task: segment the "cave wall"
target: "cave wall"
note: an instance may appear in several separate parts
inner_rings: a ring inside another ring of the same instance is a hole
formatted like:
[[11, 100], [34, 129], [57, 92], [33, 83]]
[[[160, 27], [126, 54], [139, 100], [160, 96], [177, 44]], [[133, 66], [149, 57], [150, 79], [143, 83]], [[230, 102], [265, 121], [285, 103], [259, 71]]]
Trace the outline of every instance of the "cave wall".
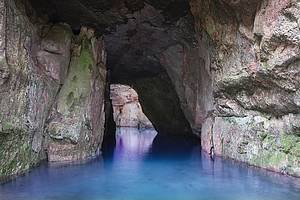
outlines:
[[[53, 21], [67, 22], [75, 31], [82, 25], [89, 25], [95, 28], [97, 34], [103, 34], [108, 54], [107, 62], [111, 72], [112, 83], [129, 85], [138, 90], [141, 97], [143, 109], [156, 128], [162, 133], [166, 132], [176, 134], [194, 133], [200, 135], [201, 125], [206, 116], [212, 109], [212, 83], [209, 68], [209, 44], [204, 40], [198, 40], [197, 35], [194, 30], [194, 23], [188, 0], [167, 0], [163, 1], [133, 0], [119, 0], [115, 1], [105, 0], [98, 1], [68, 0], [64, 1], [54, 0], [30, 0], [39, 14]], [[148, 94], [148, 87], [154, 92], [152, 96]], [[165, 91], [170, 96], [162, 98]], [[148, 80], [158, 81], [159, 86]], [[152, 109], [157, 106], [161, 109]], [[153, 86], [158, 87], [153, 90]], [[168, 115], [171, 111], [172, 115]]]
[[20, 172], [27, 169], [32, 165], [38, 162], [40, 156], [41, 146], [42, 131], [47, 114], [46, 113], [58, 87], [48, 76], [39, 76], [39, 71], [34, 63], [31, 52], [36, 51], [34, 44], [37, 43], [38, 38], [36, 37], [37, 33], [34, 27], [24, 15], [24, 10], [17, 9], [18, 2], [0, 0], [1, 12], [1, 66], [1, 77], [0, 118], [1, 123], [0, 130], [0, 167], [0, 175], [3, 176]]
[[209, 152], [214, 145], [215, 153], [222, 156], [231, 158], [257, 166], [292, 175], [300, 176], [300, 120], [300, 109], [299, 98], [300, 74], [299, 61], [300, 53], [299, 48], [300, 36], [300, 5], [298, 1], [290, 0], [281, 1], [277, 0], [234, 1], [198, 0], [190, 1], [191, 9], [195, 19], [195, 28], [199, 38], [205, 38], [207, 34], [213, 48], [210, 53], [213, 78], [214, 112], [205, 121], [202, 127], [201, 140], [203, 149]]
[[[44, 159], [55, 160], [68, 160], [83, 159], [93, 155], [98, 152], [102, 141], [104, 121], [104, 87], [106, 80], [105, 53], [102, 40], [95, 37], [92, 30], [83, 28], [79, 36], [74, 35], [69, 25], [63, 24], [48, 24], [38, 18], [28, 2], [21, 0], [0, 0], [0, 60], [0, 175], [0, 180], [13, 175], [23, 173]], [[62, 151], [60, 157], [56, 157], [56, 151]], [[72, 123], [72, 128], [66, 126], [68, 122]], [[71, 130], [62, 134], [61, 130]], [[74, 78], [74, 73], [79, 76]], [[79, 139], [75, 142], [73, 138]]]
[[73, 43], [71, 60], [69, 66], [68, 73], [65, 78], [62, 87], [57, 95], [55, 103], [48, 118], [47, 125], [45, 131], [49, 136], [47, 153], [49, 161], [65, 161], [84, 160], [91, 157], [97, 156], [100, 152], [104, 130], [105, 115], [104, 110], [104, 96], [106, 80], [105, 54], [103, 41], [95, 39], [93, 29], [82, 28], [79, 36], [75, 37]]
[[188, 32], [186, 34], [194, 35], [193, 42], [179, 42], [174, 45], [170, 46], [165, 50], [162, 53], [160, 57], [160, 63], [166, 70], [171, 80], [174, 87], [184, 114], [190, 125], [194, 134], [200, 136], [201, 132], [202, 124], [205, 120], [214, 110], [213, 89], [213, 75], [210, 68], [210, 48], [208, 40], [197, 38], [197, 37], [193, 29], [186, 29], [186, 24], [180, 28]]

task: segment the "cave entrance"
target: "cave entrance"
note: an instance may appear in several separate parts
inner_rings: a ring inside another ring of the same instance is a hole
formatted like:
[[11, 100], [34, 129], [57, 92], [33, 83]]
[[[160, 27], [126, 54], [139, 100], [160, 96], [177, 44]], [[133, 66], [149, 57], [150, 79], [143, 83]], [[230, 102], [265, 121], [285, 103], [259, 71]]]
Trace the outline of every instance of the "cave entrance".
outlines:
[[134, 158], [146, 155], [149, 152], [157, 132], [154, 128], [151, 122], [143, 112], [142, 108], [140, 104], [138, 95], [136, 91], [132, 88], [130, 86], [118, 84], [110, 84], [110, 99], [112, 103], [113, 111], [113, 118], [116, 125], [115, 140], [114, 158], [118, 160], [124, 158]]
[[[113, 121], [115, 129], [108, 128], [106, 137], [104, 139], [103, 148], [104, 156], [107, 157], [112, 158], [117, 161], [129, 159], [142, 159], [147, 156], [171, 156], [183, 154], [188, 155], [188, 152], [192, 151], [199, 143], [199, 138], [195, 135], [191, 133], [182, 132], [181, 125], [178, 119], [178, 110], [180, 111], [169, 97], [174, 97], [165, 94], [171, 91], [170, 88], [165, 89], [159, 80], [158, 82], [149, 81], [145, 89], [141, 84], [137, 88], [142, 89], [143, 92], [141, 96], [145, 98], [146, 95], [146, 102], [141, 105], [138, 92], [128, 85], [116, 84], [111, 84], [109, 97], [112, 109], [111, 121]], [[170, 124], [162, 124], [169, 120], [179, 124], [178, 131], [170, 132], [175, 129], [169, 129]], [[146, 108], [150, 117], [156, 121], [155, 125], [149, 120], [142, 107], [143, 106]], [[150, 115], [154, 112], [161, 113], [160, 116], [162, 121], [158, 122], [157, 119], [157, 115]], [[162, 111], [166, 109], [171, 112], [162, 113]], [[159, 107], [164, 105], [166, 108]], [[160, 128], [156, 128], [157, 124]]]
[[111, 84], [110, 87], [110, 98], [112, 102], [114, 120], [116, 124], [116, 127], [121, 128], [125, 128], [125, 127], [129, 128], [146, 129], [152, 129], [154, 128], [152, 123], [151, 122], [144, 113], [140, 104], [138, 95], [136, 91], [132, 88], [130, 86], [118, 84]]
[[106, 120], [115, 127], [109, 126], [105, 128], [107, 128], [106, 133], [104, 140], [102, 149], [104, 153], [104, 156], [112, 157], [117, 160], [124, 159], [134, 159], [145, 156], [149, 152], [155, 137], [158, 134], [151, 122], [144, 113], [141, 106], [137, 92], [134, 89], [127, 85], [117, 84], [111, 84], [109, 87], [109, 103], [111, 107], [111, 116]]
[[[152, 123], [160, 138], [165, 137], [171, 142], [173, 137], [181, 136], [192, 138], [197, 136], [196, 141], [200, 141], [202, 125], [214, 108], [210, 53], [211, 47], [209, 36], [204, 33], [200, 35], [188, 0], [172, 0], [158, 1], [136, 0], [132, 1], [122, 0], [116, 2], [107, 0], [99, 1], [67, 0], [63, 1], [47, 0], [30, 0], [38, 15], [43, 16], [52, 23], [63, 22], [69, 25], [76, 34], [82, 26], [88, 27], [87, 37], [93, 33], [102, 42], [105, 49], [101, 54], [101, 58], [105, 59], [105, 71], [109, 74], [105, 80], [107, 85], [114, 84], [130, 85], [139, 95], [140, 104], [144, 113]], [[111, 140], [115, 140], [114, 117], [106, 111], [106, 123], [104, 141], [104, 145]], [[105, 108], [110, 108], [109, 104], [107, 100]], [[121, 119], [120, 124], [124, 123]]]
[[201, 127], [208, 113], [213, 110], [212, 85], [210, 67], [210, 44], [206, 34], [198, 34], [189, 0], [172, 0], [158, 1], [136, 0], [132, 1], [122, 0], [114, 2], [107, 0], [99, 1], [67, 0], [63, 1], [47, 0], [30, 0], [37, 15], [45, 18], [51, 23], [63, 22], [69, 25], [76, 35], [82, 26], [88, 27], [99, 39], [103, 40], [105, 51], [106, 68], [110, 75], [107, 81], [114, 84], [122, 84], [132, 86], [140, 96], [140, 101], [144, 112], [153, 124], [156, 130], [161, 134], [192, 135], [192, 132], [200, 137]]

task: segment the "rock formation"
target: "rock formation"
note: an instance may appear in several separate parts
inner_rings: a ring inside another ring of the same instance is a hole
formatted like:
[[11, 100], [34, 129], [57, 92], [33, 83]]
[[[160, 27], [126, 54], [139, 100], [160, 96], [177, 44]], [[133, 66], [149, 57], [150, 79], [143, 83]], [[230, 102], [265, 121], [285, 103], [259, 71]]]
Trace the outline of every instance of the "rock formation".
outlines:
[[278, 0], [268, 1], [263, 0], [249, 1], [210, 1], [192, 0], [191, 9], [195, 18], [195, 27], [201, 40], [208, 36], [214, 46], [211, 55], [211, 74], [213, 81], [214, 110], [213, 115], [208, 117], [203, 124], [201, 134], [202, 147], [207, 151], [213, 146], [217, 154], [268, 169], [297, 176], [300, 176], [300, 107], [299, 102], [300, 70], [299, 66], [300, 50], [299, 44], [300, 40], [300, 5], [298, 1], [290, 0], [282, 1]]
[[[59, 88], [59, 84], [51, 76], [53, 75], [48, 70], [41, 67], [36, 61], [37, 56], [39, 51], [47, 50], [37, 44], [41, 42], [40, 41], [38, 30], [33, 25], [26, 16], [24, 8], [16, 1], [0, 1], [1, 17], [0, 27], [1, 37], [1, 79], [0, 118], [1, 123], [0, 128], [0, 177], [20, 173], [28, 169], [32, 166], [38, 163], [43, 156], [43, 130], [48, 113], [52, 103]], [[51, 67], [59, 67], [63, 71], [65, 66], [63, 60], [66, 55], [56, 55], [60, 57], [62, 62], [58, 62]], [[49, 56], [57, 56], [49, 52]], [[48, 58], [45, 56], [44, 61]]]
[[110, 97], [112, 101], [114, 118], [117, 127], [123, 127], [146, 128], [153, 128], [153, 125], [145, 115], [142, 110], [141, 105], [140, 106], [138, 95], [135, 90], [128, 86], [124, 85], [116, 84], [112, 84], [110, 87]]
[[[163, 3], [159, 1], [127, 0], [118, 0], [113, 2], [109, 0], [96, 1], [92, 0], [85, 1], [81, 0], [50, 1], [44, 0], [30, 0], [38, 12], [40, 11], [41, 15], [47, 13], [50, 20], [67, 22], [75, 30], [79, 29], [81, 23], [95, 28], [97, 34], [104, 35], [104, 39], [107, 52], [107, 62], [110, 70], [112, 83], [128, 85], [132, 86], [137, 92], [144, 112], [157, 129], [162, 133], [169, 134], [191, 134], [191, 129], [189, 124], [180, 105], [187, 105], [184, 99], [180, 99], [177, 94], [166, 68], [162, 66], [161, 61], [162, 52], [168, 48], [179, 43], [182, 44], [192, 44], [194, 40], [193, 25], [193, 20], [189, 10], [189, 6], [187, 0], [168, 0]], [[74, 12], [79, 14], [74, 16]]]
[[0, 41], [1, 62], [0, 69], [0, 94], [0, 175], [1, 179], [27, 171], [31, 167], [37, 164], [47, 156], [50, 161], [84, 159], [97, 153], [101, 144], [104, 128], [104, 86], [106, 82], [105, 55], [103, 41], [94, 37], [92, 31], [83, 28], [79, 36], [74, 36], [69, 25], [63, 24], [46, 24], [40, 21], [32, 13], [31, 18], [27, 17], [26, 12], [32, 11], [23, 1], [1, 0], [0, 5], [1, 12], [0, 27], [1, 36]]
[[89, 157], [94, 156], [100, 151], [104, 129], [105, 114], [104, 113], [104, 95], [106, 78], [105, 55], [103, 42], [94, 37], [92, 30], [82, 28], [79, 36], [75, 38], [73, 45], [71, 60], [69, 66], [68, 73], [58, 94], [57, 93], [56, 101], [49, 116], [46, 131], [47, 135], [50, 137], [48, 143], [49, 147], [47, 151], [49, 161], [61, 161], [65, 160], [69, 161], [85, 159]]
[[[28, 169], [46, 157], [55, 160], [83, 159], [96, 154], [101, 144], [104, 120], [103, 106], [105, 85], [107, 81], [117, 84], [131, 85], [138, 92], [143, 110], [160, 134], [197, 134], [201, 139], [202, 148], [208, 152], [213, 145], [216, 154], [271, 170], [300, 177], [300, 37], [300, 5], [298, 0], [166, 0], [162, 1], [152, 0], [64, 0], [0, 0], [0, 86], [0, 176], [12, 175]], [[106, 81], [105, 55], [102, 42], [105, 43], [107, 54], [107, 66], [110, 77]], [[103, 41], [95, 38], [103, 36]], [[83, 25], [91, 28], [82, 29]]]

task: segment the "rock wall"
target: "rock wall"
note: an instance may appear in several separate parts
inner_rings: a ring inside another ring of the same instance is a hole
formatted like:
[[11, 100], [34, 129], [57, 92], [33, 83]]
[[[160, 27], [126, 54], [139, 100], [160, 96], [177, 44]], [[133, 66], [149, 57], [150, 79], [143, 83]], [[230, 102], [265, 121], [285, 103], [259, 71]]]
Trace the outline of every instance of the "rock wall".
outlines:
[[213, 112], [214, 108], [212, 76], [210, 69], [210, 54], [209, 56], [210, 47], [208, 42], [204, 40], [197, 41], [197, 36], [193, 29], [186, 29], [187, 24], [183, 24], [182, 26], [179, 26], [179, 30], [187, 32], [184, 34], [191, 35], [195, 41], [191, 42], [184, 42], [182, 41], [174, 45], [169, 47], [161, 53], [160, 61], [163, 67], [165, 67], [179, 98], [180, 105], [184, 113], [184, 114], [190, 125], [194, 134], [200, 136], [202, 124], [209, 115]]
[[210, 116], [208, 115], [202, 127], [201, 139], [203, 149], [209, 152], [212, 146], [217, 154], [268, 169], [300, 177], [300, 106], [299, 102], [300, 70], [299, 66], [300, 50], [299, 42], [300, 28], [300, 5], [298, 0], [274, 0], [236, 1], [192, 0], [190, 4], [195, 20], [195, 26], [199, 39], [208, 39], [212, 45], [213, 49], [210, 53], [211, 64], [210, 69], [213, 79], [214, 113]]
[[0, 0], [0, 6], [1, 12], [0, 16], [1, 20], [0, 30], [1, 50], [0, 81], [1, 85], [0, 90], [0, 156], [0, 177], [20, 173], [27, 170], [38, 162], [42, 157], [43, 129], [51, 104], [54, 100], [59, 85], [39, 67], [35, 60], [39, 47], [40, 38], [38, 36], [38, 31], [29, 20], [26, 16], [24, 8], [20, 1], [12, 1]]
[[139, 102], [139, 98], [138, 95], [135, 90], [130, 87], [125, 85], [113, 84], [110, 87], [110, 99], [111, 97], [114, 113], [114, 120], [116, 124], [117, 127], [124, 127], [147, 128], [153, 128], [153, 125], [145, 115]]
[[47, 153], [49, 161], [66, 161], [81, 160], [96, 156], [100, 151], [104, 130], [105, 115], [104, 110], [104, 96], [106, 80], [105, 55], [103, 42], [96, 39], [92, 30], [82, 28], [79, 36], [75, 37], [72, 50], [72, 54], [68, 72], [63, 84], [57, 96], [56, 101], [51, 111], [46, 129], [46, 132], [49, 137]]
[[[74, 36], [70, 27], [65, 24], [47, 24], [37, 18], [27, 1], [21, 0], [0, 0], [0, 7], [0, 138], [0, 180], [13, 175], [23, 173], [47, 157], [47, 152], [50, 160], [60, 160], [52, 159], [54, 154], [53, 147], [63, 142], [67, 143], [64, 136], [58, 137], [64, 126], [59, 129], [54, 129], [54, 122], [72, 123], [72, 128], [68, 127], [69, 138], [77, 138], [78, 148], [83, 153], [70, 159], [83, 158], [95, 154], [98, 150], [102, 140], [104, 118], [103, 107], [103, 96], [105, 80], [105, 55], [102, 40], [95, 38], [90, 30], [83, 30], [80, 36]], [[78, 114], [78, 108], [74, 102], [79, 100], [82, 114]], [[62, 156], [67, 150], [67, 145], [61, 149]], [[77, 83], [73, 75], [78, 72]], [[74, 121], [68, 121], [70, 116], [74, 117]], [[72, 146], [76, 142], [72, 141]], [[26, 15], [29, 14], [30, 20]]]

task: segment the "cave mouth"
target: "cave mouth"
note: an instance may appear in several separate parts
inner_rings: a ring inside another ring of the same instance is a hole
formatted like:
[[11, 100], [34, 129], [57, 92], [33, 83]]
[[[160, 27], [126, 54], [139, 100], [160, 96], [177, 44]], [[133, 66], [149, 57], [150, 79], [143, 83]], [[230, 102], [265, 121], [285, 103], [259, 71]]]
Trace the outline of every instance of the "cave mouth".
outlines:
[[113, 158], [114, 160], [123, 159], [140, 159], [149, 156], [159, 157], [160, 156], [166, 157], [167, 156], [173, 157], [174, 156], [179, 156], [190, 155], [190, 152], [200, 145], [199, 139], [196, 135], [176, 134], [167, 134], [159, 132], [143, 112], [139, 99], [138, 93], [131, 87], [127, 85], [117, 84], [110, 84], [110, 101], [112, 106], [113, 114], [112, 113], [115, 130], [107, 130], [110, 136], [107, 135], [104, 139], [102, 149], [104, 158], [108, 159]]
[[[177, 148], [191, 146], [182, 144], [190, 140], [199, 142], [201, 126], [211, 105], [209, 99], [211, 93], [208, 52], [205, 45], [199, 44], [196, 36], [194, 19], [187, 0], [177, 0], [155, 1], [139, 0], [135, 1], [121, 0], [114, 1], [106, 0], [97, 1], [69, 0], [64, 1], [52, 0], [11, 0], [7, 5], [5, 36], [7, 58], [9, 62], [5, 69], [4, 78], [1, 84], [5, 86], [2, 104], [7, 108], [3, 116], [8, 115], [7, 124], [4, 131], [8, 134], [17, 132], [21, 127], [24, 137], [21, 142], [27, 145], [25, 153], [21, 145], [17, 147], [20, 154], [3, 164], [8, 167], [21, 157], [21, 168], [16, 165], [7, 175], [27, 170], [42, 160], [53, 162], [84, 160], [96, 157], [101, 153], [101, 148], [108, 142], [116, 143], [113, 115], [108, 97], [110, 84], [120, 84], [129, 85], [138, 93], [141, 106], [144, 113], [151, 122], [158, 133], [153, 142], [153, 149], [157, 144], [172, 143], [178, 137], [187, 138], [174, 145]], [[17, 103], [23, 110], [10, 110], [10, 108], [17, 109]], [[20, 82], [20, 88], [11, 89]], [[23, 118], [15, 125], [15, 119]], [[10, 146], [9, 142], [5, 141], [4, 145]], [[5, 156], [10, 155], [5, 150]], [[110, 149], [114, 145], [108, 145]]]
[[110, 87], [110, 99], [112, 103], [113, 109], [113, 113], [114, 121], [116, 125], [117, 128], [126, 128], [147, 129], [154, 129], [154, 127], [152, 123], [143, 112], [139, 99], [138, 93], [132, 88], [130, 86], [118, 84], [111, 84]]
[[112, 102], [113, 112], [113, 118], [116, 125], [114, 155], [115, 159], [127, 158], [131, 159], [138, 156], [144, 156], [150, 151], [153, 141], [157, 134], [157, 132], [154, 128], [153, 125], [143, 112], [140, 104], [138, 95], [136, 91], [129, 86], [125, 85], [117, 84], [110, 84], [110, 101]]
[[[200, 135], [202, 123], [207, 111], [212, 109], [211, 81], [209, 71], [209, 62], [207, 50], [205, 45], [199, 44], [195, 28], [194, 18], [188, 0], [168, 0], [164, 1], [128, 0], [111, 1], [107, 0], [96, 1], [92, 0], [87, 1], [77, 0], [73, 1], [69, 0], [65, 1], [29, 0], [38, 16], [49, 23], [68, 23], [75, 34], [77, 35], [82, 26], [92, 28], [97, 37], [103, 39], [106, 53], [106, 67], [109, 74], [107, 83], [129, 85], [139, 93], [141, 107], [159, 134], [174, 135]], [[30, 17], [37, 21], [31, 12]], [[202, 95], [205, 98], [199, 99]]]

